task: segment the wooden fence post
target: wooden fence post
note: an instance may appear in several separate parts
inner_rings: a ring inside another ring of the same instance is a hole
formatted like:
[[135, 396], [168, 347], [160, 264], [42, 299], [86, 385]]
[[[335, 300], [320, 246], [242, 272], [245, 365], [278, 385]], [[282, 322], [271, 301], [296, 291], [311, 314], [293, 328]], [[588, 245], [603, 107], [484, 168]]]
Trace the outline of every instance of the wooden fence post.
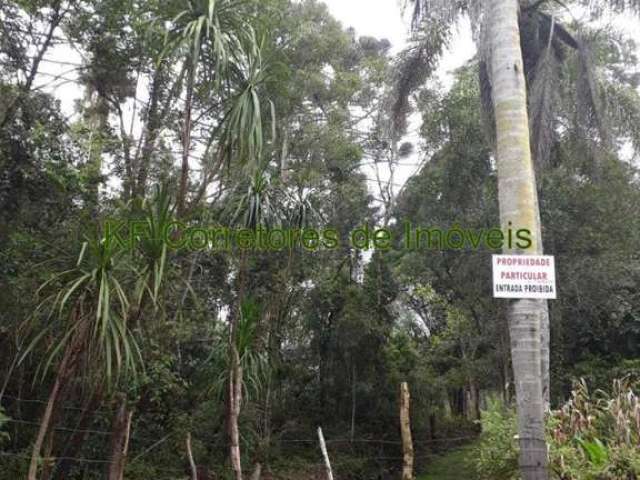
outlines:
[[187, 455], [190, 467], [191, 473], [191, 480], [198, 480], [197, 468], [194, 459], [192, 451], [191, 440], [191, 434], [192, 433], [188, 432], [186, 438], [186, 445]]
[[321, 427], [318, 427], [318, 435], [321, 449], [324, 460], [327, 476], [327, 480], [333, 480], [333, 477], [330, 463], [324, 438]]
[[413, 480], [414, 453], [412, 440], [410, 420], [410, 397], [408, 385], [406, 382], [402, 382], [400, 388], [400, 421], [403, 452], [403, 457], [402, 480]]

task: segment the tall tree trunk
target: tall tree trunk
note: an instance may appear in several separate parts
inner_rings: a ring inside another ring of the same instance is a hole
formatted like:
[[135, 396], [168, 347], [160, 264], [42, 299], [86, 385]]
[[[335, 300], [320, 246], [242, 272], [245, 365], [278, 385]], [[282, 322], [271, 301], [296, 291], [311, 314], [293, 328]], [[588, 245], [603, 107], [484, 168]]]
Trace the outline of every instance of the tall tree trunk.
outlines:
[[[54, 429], [49, 429], [46, 438], [42, 457], [44, 460], [42, 463], [42, 467], [40, 476], [40, 480], [49, 480], [53, 472], [54, 464], [52, 460], [51, 456], [53, 449], [55, 437], [55, 433]], [[57, 414], [53, 416], [59, 416], [59, 408]], [[55, 418], [51, 423], [56, 423]]]
[[89, 114], [86, 120], [90, 131], [88, 152], [87, 157], [86, 171], [89, 181], [89, 193], [92, 204], [91, 207], [96, 216], [99, 203], [99, 193], [102, 176], [102, 159], [104, 151], [106, 132], [108, 126], [109, 106], [108, 102], [99, 92], [95, 92], [92, 88], [88, 86], [85, 93], [85, 102], [88, 104]]
[[111, 456], [108, 471], [108, 480], [123, 480], [123, 476], [127, 457], [130, 433], [133, 411], [129, 410], [125, 396], [121, 394], [120, 403], [116, 415], [113, 421], [111, 445]]
[[255, 465], [254, 471], [251, 475], [250, 480], [260, 480], [262, 471], [262, 464], [258, 461]]
[[27, 480], [36, 480], [38, 469], [38, 463], [46, 436], [50, 429], [60, 397], [64, 388], [75, 371], [77, 352], [77, 345], [74, 340], [65, 351], [64, 357], [61, 362], [42, 417], [32, 451], [29, 468], [27, 476]]
[[410, 416], [410, 395], [408, 385], [406, 382], [402, 382], [400, 388], [400, 421], [403, 455], [402, 480], [413, 480], [414, 476], [413, 475], [414, 453], [411, 431]]
[[[526, 92], [518, 20], [518, 0], [490, 0], [488, 16], [491, 51], [491, 69], [494, 109], [496, 121], [497, 157], [500, 214], [503, 228], [529, 229], [533, 240], [530, 250], [510, 253], [536, 254], [541, 251], [540, 222], [535, 177], [531, 154]], [[524, 480], [548, 480], [547, 448], [544, 436], [544, 414], [541, 343], [541, 325], [547, 302], [540, 300], [521, 299], [512, 302], [508, 311], [512, 358], [516, 391], [520, 448], [520, 468]]]
[[280, 164], [281, 179], [283, 183], [287, 183], [289, 178], [288, 154], [289, 142], [289, 133], [287, 128], [284, 128]]
[[198, 476], [196, 464], [193, 456], [191, 442], [191, 434], [192, 433], [188, 432], [186, 438], [186, 446], [187, 454], [190, 466], [191, 474], [191, 480], [198, 480]]
[[[541, 368], [543, 397], [543, 408], [545, 413], [550, 411], [550, 319], [548, 302], [544, 301], [541, 301], [541, 340]], [[542, 253], [542, 248], [540, 248], [540, 253]]]
[[54, 410], [64, 379], [63, 373], [59, 373], [50, 392], [44, 413], [40, 422], [39, 428], [33, 448], [27, 478], [27, 480], [36, 480], [38, 468], [38, 462], [40, 458], [40, 454], [50, 425]]
[[239, 425], [239, 417], [241, 405], [242, 391], [242, 369], [240, 362], [239, 354], [235, 342], [235, 334], [231, 348], [231, 366], [229, 388], [229, 420], [230, 458], [235, 480], [242, 480], [242, 472], [240, 446]]
[[238, 325], [241, 320], [243, 302], [245, 295], [246, 283], [248, 268], [248, 259], [247, 252], [245, 249], [241, 254], [239, 269], [237, 302], [236, 310], [230, 314], [229, 335], [229, 375], [228, 392], [227, 425], [230, 444], [230, 459], [235, 480], [242, 480], [242, 472], [239, 427], [239, 418], [242, 400], [242, 392], [243, 372], [237, 343]]
[[469, 378], [467, 385], [467, 390], [465, 410], [467, 419], [471, 421], [480, 420], [480, 401], [479, 390], [473, 378]]
[[58, 480], [64, 480], [68, 478], [70, 470], [74, 463], [71, 459], [78, 456], [87, 435], [86, 431], [90, 425], [95, 415], [96, 410], [102, 398], [102, 394], [100, 388], [93, 395], [87, 404], [84, 406], [76, 429], [66, 443], [61, 455], [62, 459], [58, 461], [54, 470], [54, 478]]
[[[240, 356], [237, 347], [237, 328], [241, 313], [241, 299], [238, 302], [237, 312], [232, 313], [230, 325], [229, 340], [230, 369], [229, 373], [228, 394], [227, 423], [229, 439], [229, 451], [231, 464], [235, 480], [242, 480], [242, 473], [239, 428], [239, 418], [241, 405], [242, 389], [242, 369], [240, 361]], [[240, 297], [244, 287], [240, 286]]]
[[177, 198], [177, 216], [181, 218], [185, 211], [189, 174], [189, 160], [191, 141], [192, 117], [192, 106], [195, 78], [196, 74], [195, 69], [195, 58], [193, 61], [189, 60], [186, 98], [183, 122], [182, 141], [182, 161], [179, 188]]
[[[172, 76], [172, 71], [161, 64], [156, 69], [154, 73], [149, 98], [149, 105], [146, 116], [143, 138], [136, 152], [134, 164], [137, 170], [137, 177], [133, 191], [133, 196], [144, 197], [152, 158], [163, 125], [170, 113], [171, 107], [181, 90], [187, 66], [184, 61], [179, 73], [169, 91], [163, 95], [163, 90], [168, 77]], [[165, 98], [161, 106], [161, 97]]]
[[154, 150], [158, 135], [160, 130], [161, 120], [159, 113], [159, 100], [163, 77], [164, 70], [162, 65], [158, 65], [154, 72], [149, 97], [149, 104], [146, 115], [146, 120], [143, 134], [144, 138], [137, 168], [137, 178], [133, 179], [133, 172], [130, 180], [131, 184], [132, 196], [144, 197], [146, 190], [146, 186], [151, 160], [151, 156]]

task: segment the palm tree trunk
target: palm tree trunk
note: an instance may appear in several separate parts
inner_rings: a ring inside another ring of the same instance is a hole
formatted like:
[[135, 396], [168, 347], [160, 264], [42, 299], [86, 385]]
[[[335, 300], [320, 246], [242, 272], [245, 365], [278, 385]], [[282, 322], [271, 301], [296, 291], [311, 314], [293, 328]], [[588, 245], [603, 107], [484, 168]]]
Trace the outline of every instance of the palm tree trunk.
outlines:
[[131, 425], [133, 413], [127, 406], [127, 402], [125, 396], [121, 395], [119, 407], [113, 422], [112, 430], [111, 453], [111, 457], [108, 472], [108, 480], [123, 480], [123, 476], [127, 458], [129, 441]]
[[143, 197], [145, 193], [147, 178], [151, 161], [151, 157], [153, 152], [160, 129], [161, 121], [159, 114], [159, 100], [164, 71], [162, 65], [159, 65], [154, 72], [152, 79], [145, 125], [144, 130], [144, 142], [142, 146], [139, 165], [137, 172], [137, 178], [133, 179], [133, 173], [131, 174], [130, 183], [130, 187], [133, 196]]
[[230, 447], [230, 458], [235, 480], [242, 480], [241, 454], [240, 449], [239, 420], [242, 392], [242, 369], [240, 362], [239, 354], [235, 344], [235, 337], [231, 348], [231, 366], [229, 390], [229, 425]]
[[466, 415], [467, 419], [471, 421], [475, 421], [480, 419], [480, 392], [478, 386], [473, 378], [469, 378], [467, 384], [467, 396]]
[[[167, 78], [171, 76], [171, 70], [159, 65], [154, 73], [149, 98], [149, 105], [146, 116], [143, 138], [136, 152], [134, 163], [137, 169], [137, 178], [133, 192], [133, 196], [144, 197], [146, 192], [147, 181], [152, 160], [163, 125], [169, 115], [171, 107], [179, 95], [187, 68], [187, 63], [184, 61], [179, 73], [169, 91], [165, 93], [164, 89]], [[164, 98], [161, 106], [161, 97]]]
[[541, 304], [541, 368], [543, 395], [543, 409], [545, 413], [550, 411], [550, 317], [548, 303], [543, 300]]
[[195, 59], [186, 61], [190, 62], [188, 72], [186, 99], [184, 117], [183, 121], [182, 142], [182, 161], [179, 188], [177, 199], [177, 216], [181, 218], [185, 210], [186, 198], [188, 186], [189, 170], [189, 160], [191, 140], [192, 116], [192, 106], [195, 78]]
[[38, 469], [38, 463], [40, 456], [47, 434], [49, 431], [58, 406], [58, 402], [64, 388], [75, 371], [76, 365], [75, 360], [77, 356], [77, 349], [76, 342], [72, 341], [67, 347], [61, 362], [44, 411], [39, 427], [32, 451], [29, 468], [27, 476], [27, 480], [36, 480]]
[[[53, 450], [54, 444], [54, 435], [55, 431], [53, 429], [49, 429], [46, 438], [44, 446], [42, 458], [46, 460], [42, 463], [42, 467], [40, 476], [40, 480], [49, 480], [53, 471], [53, 467], [55, 466], [52, 461], [51, 455]], [[52, 423], [56, 424], [56, 419], [52, 419]], [[55, 416], [59, 416], [59, 411], [54, 415]]]
[[51, 421], [61, 388], [64, 382], [63, 378], [64, 375], [61, 371], [57, 376], [53, 386], [50, 392], [46, 407], [41, 420], [35, 442], [33, 448], [28, 473], [27, 480], [36, 480], [36, 477], [38, 469], [38, 462]]
[[84, 405], [75, 431], [67, 441], [61, 455], [63, 459], [58, 461], [55, 467], [53, 479], [64, 480], [69, 477], [69, 473], [74, 464], [72, 458], [77, 457], [84, 443], [87, 436], [87, 430], [91, 424], [95, 416], [96, 411], [102, 399], [101, 387], [98, 387], [97, 391], [93, 394], [90, 400]]
[[[496, 121], [497, 159], [500, 214], [503, 228], [529, 229], [533, 240], [531, 248], [526, 251], [510, 252], [535, 254], [541, 251], [540, 223], [535, 178], [530, 149], [526, 91], [518, 19], [518, 0], [490, 0], [488, 13], [493, 101]], [[516, 394], [520, 448], [520, 468], [524, 480], [548, 480], [547, 448], [544, 436], [544, 413], [541, 342], [541, 326], [547, 302], [540, 300], [521, 299], [511, 302], [508, 312], [511, 348]]]
[[239, 268], [238, 289], [236, 311], [231, 312], [229, 330], [229, 373], [228, 394], [227, 423], [230, 445], [230, 459], [235, 480], [243, 480], [242, 471], [239, 426], [239, 418], [241, 409], [242, 395], [243, 370], [241, 364], [240, 353], [237, 346], [238, 325], [242, 314], [242, 304], [245, 294], [248, 266], [248, 259], [247, 250], [242, 250]]

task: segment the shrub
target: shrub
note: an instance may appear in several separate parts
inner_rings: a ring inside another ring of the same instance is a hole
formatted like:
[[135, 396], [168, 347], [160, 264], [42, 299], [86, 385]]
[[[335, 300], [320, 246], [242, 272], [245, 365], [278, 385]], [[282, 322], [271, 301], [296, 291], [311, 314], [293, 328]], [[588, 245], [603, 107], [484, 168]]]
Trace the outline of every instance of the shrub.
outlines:
[[498, 400], [490, 400], [486, 411], [482, 412], [482, 432], [479, 444], [476, 450], [476, 467], [481, 479], [492, 480], [510, 480], [518, 478], [518, 449], [516, 439], [517, 429], [515, 412]]
[[640, 453], [637, 448], [640, 441], [640, 397], [635, 393], [638, 387], [627, 379], [615, 380], [610, 394], [601, 390], [590, 391], [584, 379], [575, 385], [570, 400], [560, 409], [553, 412], [548, 422], [548, 429], [551, 454], [550, 463], [552, 470], [563, 480], [636, 480], [640, 474]]
[[[584, 379], [575, 384], [570, 399], [558, 410], [552, 412], [547, 421], [547, 439], [550, 451], [550, 469], [555, 480], [639, 480], [640, 476], [640, 398], [636, 393], [639, 387], [626, 378], [614, 381], [611, 393], [600, 390], [590, 391]], [[516, 419], [513, 409], [506, 407], [498, 401], [489, 402], [487, 411], [482, 414], [483, 431], [476, 453], [476, 464], [481, 480], [507, 480], [518, 479], [518, 453]]]

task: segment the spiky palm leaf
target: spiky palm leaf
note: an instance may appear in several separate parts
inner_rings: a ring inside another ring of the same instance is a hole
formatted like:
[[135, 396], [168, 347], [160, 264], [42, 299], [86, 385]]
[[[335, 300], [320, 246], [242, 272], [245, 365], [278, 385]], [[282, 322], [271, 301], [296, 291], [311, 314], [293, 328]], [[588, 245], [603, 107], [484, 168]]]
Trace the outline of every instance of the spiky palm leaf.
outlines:
[[[234, 74], [237, 91], [231, 99], [231, 105], [223, 119], [221, 128], [220, 153], [223, 159], [228, 162], [236, 158], [242, 164], [249, 164], [256, 169], [261, 160], [264, 142], [261, 99], [259, 93], [259, 88], [266, 78], [266, 67], [263, 63], [261, 51], [263, 47], [254, 40], [251, 51], [244, 58], [243, 62], [234, 66]], [[275, 126], [275, 111], [272, 101], [270, 107], [272, 126]], [[275, 133], [272, 133], [272, 142], [275, 141]]]
[[165, 59], [171, 53], [185, 49], [194, 75], [202, 59], [203, 52], [207, 53], [207, 61], [206, 65], [213, 73], [218, 88], [228, 76], [228, 70], [233, 63], [245, 56], [245, 47], [255, 41], [255, 36], [252, 28], [248, 21], [251, 13], [250, 2], [243, 0], [189, 0], [186, 8], [176, 14], [170, 22], [170, 27], [165, 34], [165, 45], [159, 60]]
[[299, 188], [295, 196], [285, 192], [287, 200], [287, 204], [286, 208], [288, 221], [289, 225], [293, 228], [301, 229], [316, 225], [323, 223], [322, 213], [313, 205], [312, 197], [314, 192], [310, 189]]
[[[242, 388], [243, 392], [243, 398], [247, 400], [257, 397], [263, 389], [271, 367], [266, 352], [259, 352], [255, 349], [258, 332], [258, 326], [262, 313], [262, 307], [251, 298], [247, 298], [241, 303], [236, 336], [236, 345], [243, 374]], [[210, 392], [221, 398], [228, 386], [230, 373], [229, 364], [230, 357], [227, 344], [221, 343], [213, 350], [210, 360], [217, 373], [216, 381], [212, 384]]]
[[[124, 250], [100, 237], [88, 238], [83, 245], [75, 268], [62, 273], [58, 278], [64, 281], [62, 288], [45, 299], [42, 305], [49, 305], [48, 323], [34, 339], [24, 353], [23, 358], [46, 336], [51, 335], [56, 338], [49, 348], [46, 358], [40, 367], [42, 377], [48, 373], [54, 362], [70, 348], [81, 348], [82, 371], [88, 375], [104, 376], [107, 384], [112, 384], [115, 377], [135, 373], [140, 359], [140, 352], [135, 339], [127, 324], [127, 317], [131, 302], [126, 292], [130, 286], [121, 282], [123, 275], [128, 269]], [[46, 289], [48, 282], [40, 289]]]
[[115, 386], [122, 378], [135, 377], [142, 363], [142, 355], [138, 343], [136, 330], [145, 299], [150, 298], [152, 305], [156, 305], [166, 266], [166, 247], [163, 240], [162, 232], [170, 220], [170, 200], [164, 189], [159, 189], [151, 202], [145, 202], [148, 237], [143, 236], [135, 251], [108, 239], [100, 233], [87, 237], [83, 244], [75, 266], [54, 276], [40, 287], [39, 292], [44, 292], [61, 281], [62, 286], [46, 297], [40, 305], [32, 320], [39, 320], [43, 312], [48, 311], [44, 318], [47, 323], [33, 339], [23, 354], [22, 360], [45, 338], [51, 339], [46, 357], [40, 365], [40, 376], [44, 377], [55, 363], [70, 349], [75, 349], [85, 380], [91, 382], [96, 380], [109, 388]]
[[[521, 1], [520, 27], [525, 73], [529, 86], [529, 106], [531, 122], [532, 142], [536, 163], [540, 166], [547, 164], [552, 144], [556, 139], [556, 124], [557, 113], [554, 108], [560, 95], [558, 88], [563, 84], [559, 81], [563, 69], [571, 68], [571, 63], [575, 58], [580, 72], [573, 87], [577, 94], [579, 109], [578, 121], [596, 129], [600, 141], [605, 148], [610, 147], [609, 116], [602, 95], [604, 89], [598, 77], [590, 49], [590, 43], [585, 36], [576, 36], [554, 18], [552, 7], [565, 8], [563, 3], [555, 0]], [[415, 89], [419, 88], [434, 71], [439, 57], [449, 37], [452, 26], [460, 14], [466, 13], [470, 15], [479, 53], [479, 71], [484, 113], [488, 123], [492, 124], [491, 77], [487, 68], [490, 52], [483, 26], [483, 1], [409, 0], [413, 7], [413, 28], [418, 32], [415, 43], [401, 55], [401, 60], [397, 66], [395, 86], [392, 96], [393, 127], [392, 131], [397, 137], [403, 134], [406, 128], [406, 118], [409, 112], [409, 96]], [[617, 11], [629, 10], [639, 14], [640, 4], [639, 0], [608, 0], [605, 5]], [[488, 133], [493, 137], [493, 128], [489, 124]]]
[[[245, 0], [191, 0], [186, 9], [178, 13], [170, 22], [172, 26], [166, 33], [165, 46], [161, 58], [165, 58], [170, 52], [186, 50], [189, 74], [188, 85], [192, 91], [200, 64], [207, 68], [207, 77], [214, 80], [214, 90], [230, 105], [216, 131], [220, 132], [218, 143], [218, 162], [237, 160], [242, 164], [250, 164], [254, 169], [260, 164], [264, 145], [261, 100], [259, 94], [259, 86], [266, 78], [261, 51], [263, 46], [259, 41], [250, 21], [254, 13], [254, 2]], [[275, 124], [274, 106], [271, 102], [272, 123]]]
[[410, 41], [410, 46], [401, 53], [394, 69], [394, 78], [392, 91], [385, 107], [391, 111], [391, 117], [386, 129], [392, 137], [398, 138], [404, 134], [407, 128], [406, 119], [411, 110], [409, 98], [412, 93], [421, 86], [436, 70], [439, 58], [442, 54], [450, 38], [453, 25], [460, 14], [468, 12], [471, 0], [407, 0], [404, 6], [413, 5], [412, 24], [413, 35]]
[[269, 174], [263, 169], [257, 169], [250, 178], [248, 186], [246, 188], [246, 192], [238, 197], [232, 198], [230, 205], [234, 210], [231, 220], [232, 224], [241, 225], [245, 228], [256, 230], [259, 227], [263, 227], [270, 228], [281, 223], [283, 216], [278, 192], [271, 182]]
[[160, 288], [166, 268], [167, 244], [165, 240], [165, 234], [173, 219], [172, 215], [173, 211], [170, 195], [166, 186], [158, 186], [151, 201], [145, 200], [143, 204], [147, 229], [147, 235], [142, 238], [139, 246], [144, 259], [143, 267], [139, 276], [138, 299], [138, 308], [141, 308], [141, 296], [148, 286], [149, 296], [153, 303], [154, 307], [158, 304]]
[[530, 75], [529, 82], [529, 96], [531, 143], [534, 157], [539, 165], [546, 166], [549, 160], [551, 152], [551, 146], [555, 138], [555, 108], [558, 97], [559, 67], [558, 59], [553, 47], [553, 26], [552, 28], [547, 45]]

